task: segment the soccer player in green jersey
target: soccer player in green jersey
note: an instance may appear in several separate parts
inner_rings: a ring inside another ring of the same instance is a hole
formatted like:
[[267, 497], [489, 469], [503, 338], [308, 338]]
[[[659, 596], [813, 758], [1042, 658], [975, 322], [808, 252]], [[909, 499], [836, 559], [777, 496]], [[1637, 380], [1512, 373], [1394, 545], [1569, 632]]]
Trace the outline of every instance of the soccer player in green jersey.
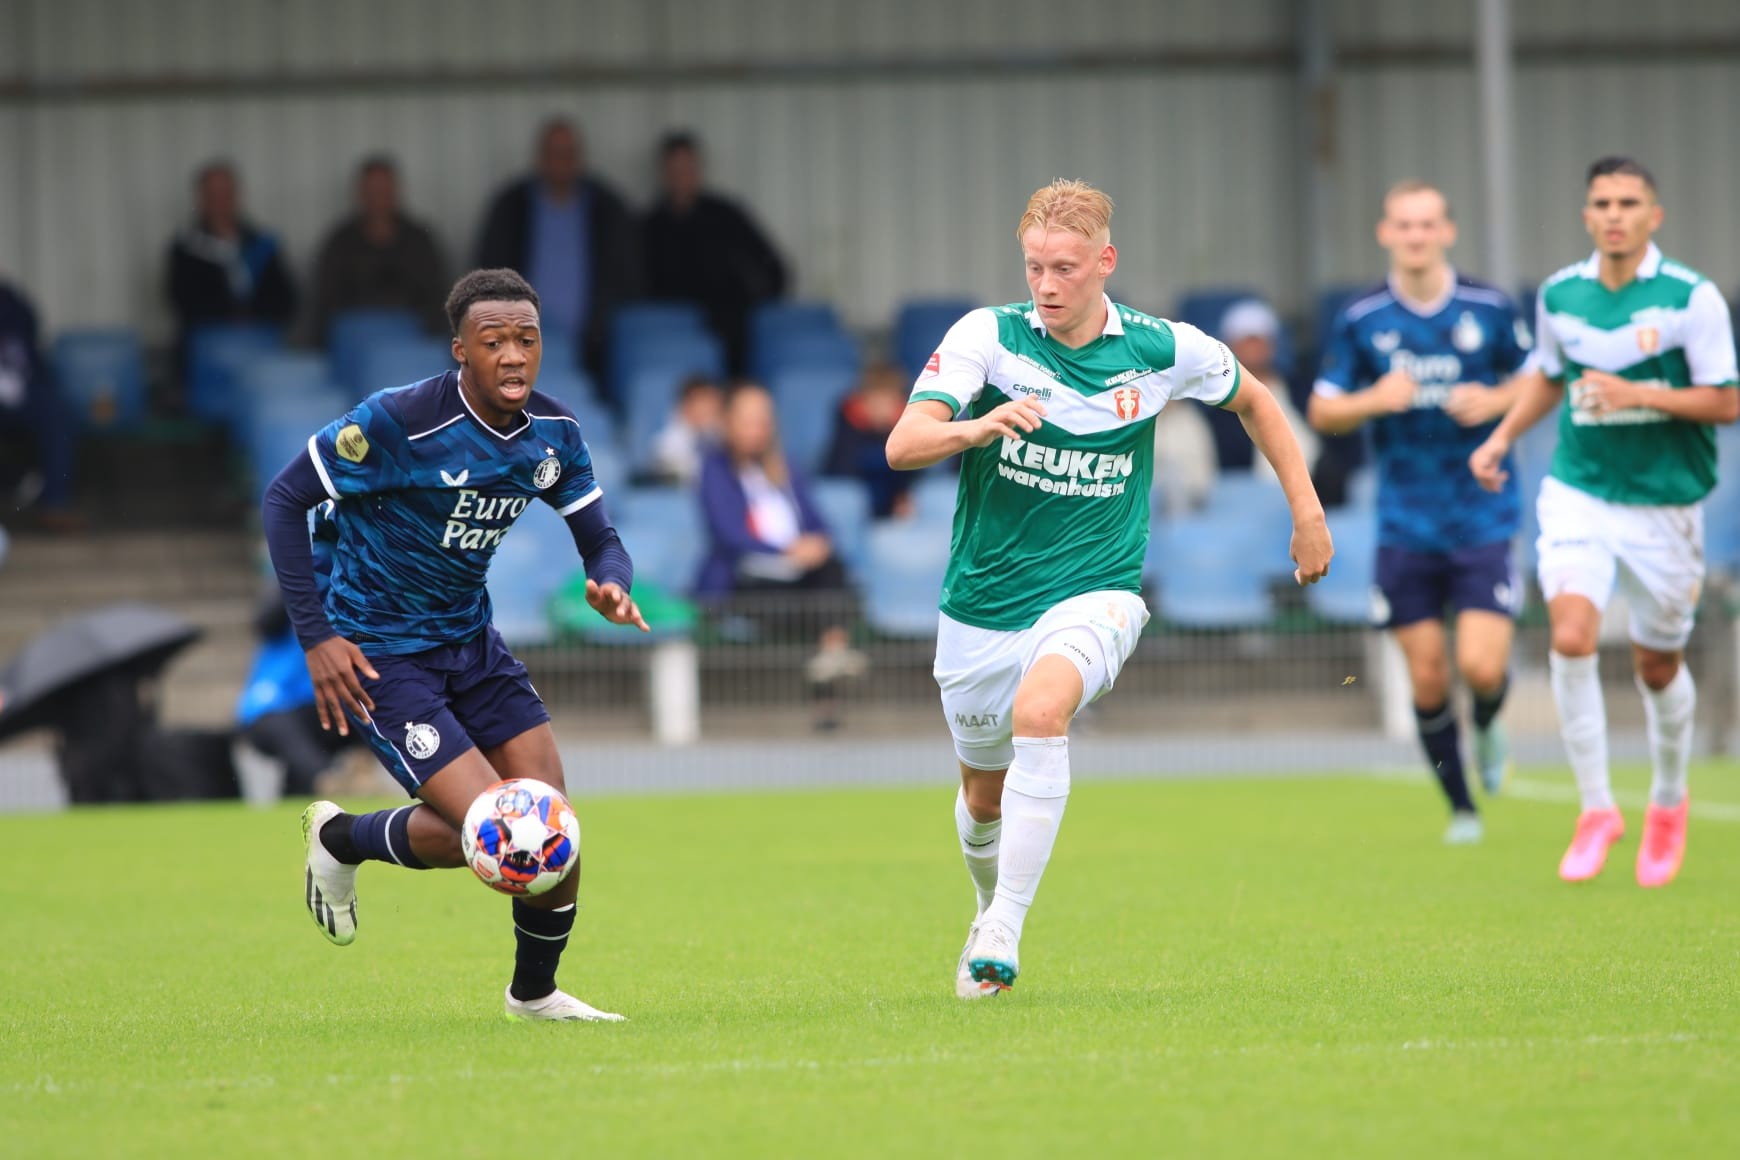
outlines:
[[1653, 177], [1635, 160], [1612, 157], [1595, 161], [1588, 173], [1583, 221], [1597, 248], [1592, 256], [1548, 278], [1538, 297], [1535, 362], [1512, 409], [1468, 460], [1481, 484], [1496, 490], [1504, 482], [1503, 456], [1519, 436], [1547, 414], [1558, 411], [1559, 442], [1538, 498], [1538, 574], [1551, 622], [1550, 674], [1563, 739], [1581, 797], [1581, 814], [1558, 873], [1568, 882], [1596, 876], [1625, 827], [1610, 788], [1604, 702], [1597, 669], [1598, 634], [1604, 607], [1618, 584], [1627, 597], [1635, 675], [1645, 706], [1654, 777], [1635, 871], [1640, 886], [1665, 886], [1681, 867], [1686, 839], [1686, 777], [1695, 706], [1695, 689], [1683, 659], [1704, 577], [1702, 500], [1717, 480], [1714, 426], [1740, 417], [1735, 347], [1728, 309], [1715, 285], [1696, 272], [1663, 256], [1651, 239], [1664, 218]]
[[1018, 973], [1018, 940], [1061, 823], [1070, 783], [1067, 729], [1078, 708], [1108, 692], [1149, 617], [1139, 591], [1149, 523], [1154, 418], [1169, 401], [1189, 397], [1234, 411], [1275, 470], [1294, 514], [1290, 551], [1298, 583], [1313, 583], [1326, 574], [1333, 553], [1324, 515], [1286, 417], [1265, 386], [1245, 372], [1225, 346], [1190, 326], [1154, 318], [1111, 301], [1103, 289], [1118, 260], [1108, 227], [1113, 205], [1105, 194], [1079, 181], [1058, 180], [1034, 193], [1018, 226], [1031, 301], [970, 312], [952, 327], [914, 386], [909, 404], [888, 439], [887, 458], [896, 469], [920, 469], [959, 453], [963, 457], [950, 560], [942, 591], [935, 671], [963, 782], [955, 810], [959, 838], [979, 904], [956, 970], [956, 995], [972, 1000], [1010, 988]]

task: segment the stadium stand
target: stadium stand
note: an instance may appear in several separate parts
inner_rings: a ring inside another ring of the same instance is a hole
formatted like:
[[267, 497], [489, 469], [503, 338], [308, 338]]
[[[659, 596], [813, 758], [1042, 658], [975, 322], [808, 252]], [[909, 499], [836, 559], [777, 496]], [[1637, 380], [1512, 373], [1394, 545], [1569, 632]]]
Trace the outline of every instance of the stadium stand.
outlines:
[[821, 477], [813, 480], [812, 487], [813, 499], [828, 527], [835, 551], [853, 579], [863, 585], [873, 574], [868, 570], [868, 535], [872, 525], [868, 490], [857, 478]]
[[892, 347], [894, 360], [910, 378], [916, 378], [951, 326], [975, 307], [976, 303], [963, 297], [941, 297], [909, 300], [901, 305], [896, 314], [893, 330]]
[[383, 342], [420, 339], [424, 333], [412, 311], [400, 309], [368, 309], [344, 311], [334, 315], [327, 328], [326, 347], [334, 372], [357, 399], [370, 392], [369, 383], [362, 377], [366, 357], [369, 351]]
[[137, 333], [123, 328], [70, 330], [62, 333], [53, 344], [51, 360], [65, 400], [87, 430], [119, 431], [133, 428], [144, 420], [147, 400], [144, 353]]
[[900, 638], [929, 638], [935, 635], [937, 624], [937, 602], [949, 556], [949, 537], [945, 529], [920, 523], [887, 521], [869, 528], [866, 547], [866, 569], [876, 580], [864, 588], [864, 616], [873, 629], [883, 635]]

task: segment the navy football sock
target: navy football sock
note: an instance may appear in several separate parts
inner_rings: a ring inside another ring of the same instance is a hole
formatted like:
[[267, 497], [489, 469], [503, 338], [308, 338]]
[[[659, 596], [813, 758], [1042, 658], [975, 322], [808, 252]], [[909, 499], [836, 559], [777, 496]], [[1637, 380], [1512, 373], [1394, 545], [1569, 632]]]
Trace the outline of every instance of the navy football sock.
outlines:
[[1445, 796], [1453, 809], [1459, 812], [1476, 812], [1468, 790], [1460, 750], [1458, 724], [1453, 706], [1447, 701], [1436, 708], [1422, 709], [1416, 706], [1417, 725], [1420, 739], [1428, 760]]
[[555, 974], [575, 920], [576, 910], [574, 903], [556, 910], [533, 908], [517, 897], [513, 902], [516, 945], [515, 970], [509, 993], [521, 1002], [544, 998], [556, 990]]
[[412, 805], [358, 816], [341, 815], [330, 820], [321, 830], [321, 843], [339, 862], [353, 865], [368, 860], [378, 860], [411, 869], [428, 869], [427, 865], [412, 851], [408, 832], [411, 813], [420, 806]]
[[1508, 674], [1496, 691], [1489, 696], [1475, 692], [1473, 696], [1473, 717], [1476, 727], [1483, 730], [1489, 727], [1502, 707], [1508, 691]]

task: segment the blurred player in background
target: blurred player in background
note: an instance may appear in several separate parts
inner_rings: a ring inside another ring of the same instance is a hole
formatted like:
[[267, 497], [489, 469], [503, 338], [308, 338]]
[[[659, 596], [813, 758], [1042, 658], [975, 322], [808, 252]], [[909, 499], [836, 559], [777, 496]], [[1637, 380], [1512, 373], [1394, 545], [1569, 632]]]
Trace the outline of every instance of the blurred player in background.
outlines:
[[[306, 903], [326, 938], [344, 946], [356, 937], [356, 865], [372, 859], [414, 869], [463, 866], [459, 826], [477, 795], [498, 780], [528, 776], [562, 789], [562, 765], [545, 706], [492, 625], [485, 576], [496, 546], [529, 502], [542, 499], [566, 518], [586, 568], [586, 598], [608, 621], [647, 628], [630, 596], [633, 566], [604, 510], [580, 427], [568, 409], [534, 389], [541, 359], [538, 295], [512, 270], [478, 270], [458, 280], [446, 302], [458, 368], [404, 389], [376, 393], [309, 439], [308, 454], [289, 463], [269, 488], [264, 505], [265, 530], [287, 610], [306, 655], [323, 728], [358, 729], [385, 768], [420, 803], [355, 817], [322, 800], [304, 812]], [[518, 954], [505, 1008], [511, 1018], [546, 1020], [620, 1020], [556, 989], [555, 974], [575, 918], [578, 869], [547, 893], [512, 900]], [[329, 589], [321, 606], [306, 520], [310, 508], [328, 503], [335, 532]]]
[[1514, 481], [1488, 494], [1462, 468], [1516, 396], [1514, 376], [1525, 360], [1528, 333], [1502, 291], [1456, 272], [1446, 257], [1457, 233], [1444, 194], [1423, 182], [1409, 181], [1388, 190], [1376, 237], [1391, 259], [1385, 282], [1353, 300], [1336, 319], [1308, 407], [1310, 423], [1327, 434], [1340, 435], [1370, 423], [1377, 460], [1378, 550], [1375, 581], [1382, 598], [1380, 626], [1391, 630], [1407, 660], [1421, 745], [1453, 813], [1444, 840], [1459, 845], [1480, 841], [1484, 830], [1465, 776], [1448, 649], [1446, 610], [1455, 608], [1456, 668], [1472, 692], [1476, 766], [1487, 795], [1499, 793], [1509, 759], [1507, 736], [1498, 715], [1507, 691], [1509, 658], [1519, 589], [1510, 555], [1521, 512]]
[[942, 590], [935, 672], [963, 777], [954, 815], [979, 906], [956, 968], [956, 993], [965, 1000], [998, 993], [1015, 982], [1023, 924], [1059, 831], [1071, 779], [1067, 731], [1077, 710], [1109, 690], [1150, 615], [1139, 594], [1148, 531], [1155, 416], [1171, 399], [1192, 398], [1235, 411], [1276, 471], [1293, 509], [1291, 552], [1300, 584], [1326, 575], [1332, 550], [1325, 518], [1288, 422], [1266, 387], [1244, 371], [1226, 347], [1192, 327], [1153, 318], [1111, 301], [1103, 289], [1118, 260], [1108, 232], [1112, 206], [1105, 194], [1079, 181], [1058, 180], [1034, 193], [1018, 226], [1032, 301], [973, 311], [954, 324], [920, 376], [887, 444], [887, 459], [896, 469], [920, 469], [959, 453], [963, 458], [950, 561]]
[[1566, 882], [1595, 877], [1625, 828], [1610, 787], [1604, 701], [1596, 662], [1601, 617], [1617, 583], [1627, 597], [1636, 683], [1644, 699], [1653, 776], [1635, 873], [1640, 886], [1665, 886], [1680, 870], [1686, 840], [1687, 774], [1696, 692], [1683, 660], [1704, 578], [1702, 499], [1717, 482], [1715, 424], [1732, 423], [1740, 412], [1735, 345], [1728, 308], [1717, 288], [1698, 272], [1665, 257], [1651, 239], [1664, 218], [1652, 175], [1634, 159], [1607, 157], [1588, 169], [1583, 221], [1597, 248], [1591, 256], [1554, 274], [1539, 291], [1536, 358], [1514, 407], [1469, 460], [1472, 473], [1489, 490], [1507, 486], [1504, 457], [1517, 438], [1548, 413], [1558, 410], [1559, 441], [1536, 504], [1540, 527], [1538, 575], [1551, 620], [1551, 683], [1562, 735], [1581, 797], [1581, 814], [1559, 872]]

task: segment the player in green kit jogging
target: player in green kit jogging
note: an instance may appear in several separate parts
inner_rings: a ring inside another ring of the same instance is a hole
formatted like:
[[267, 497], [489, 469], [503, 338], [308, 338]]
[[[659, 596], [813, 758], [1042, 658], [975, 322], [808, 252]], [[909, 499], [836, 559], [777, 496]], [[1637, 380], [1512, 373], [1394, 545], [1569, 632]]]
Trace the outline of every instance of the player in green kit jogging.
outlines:
[[1300, 584], [1325, 576], [1333, 553], [1324, 515], [1288, 421], [1266, 387], [1246, 373], [1225, 346], [1188, 325], [1163, 321], [1110, 301], [1103, 289], [1118, 260], [1108, 232], [1112, 206], [1105, 194], [1079, 181], [1058, 180], [1034, 193], [1018, 226], [1031, 302], [972, 311], [953, 326], [921, 375], [886, 447], [896, 469], [920, 469], [959, 453], [963, 459], [949, 565], [942, 590], [935, 672], [963, 778], [955, 812], [959, 837], [979, 905], [956, 969], [956, 995], [972, 1000], [1008, 989], [1017, 977], [1021, 930], [1057, 836], [1070, 786], [1067, 728], [1078, 709], [1109, 690], [1149, 617], [1139, 591], [1148, 533], [1154, 418], [1171, 399], [1194, 399], [1235, 411], [1279, 478], [1294, 514], [1290, 550]]
[[1564, 742], [1579, 790], [1582, 810], [1559, 873], [1568, 882], [1596, 876], [1625, 827], [1610, 788], [1604, 702], [1596, 663], [1601, 615], [1617, 584], [1627, 596], [1636, 682], [1644, 700], [1654, 776], [1635, 871], [1640, 886], [1662, 886], [1674, 879], [1684, 856], [1687, 812], [1686, 783], [1696, 689], [1683, 662], [1704, 575], [1702, 501], [1717, 481], [1714, 426], [1740, 416], [1735, 347], [1727, 305], [1707, 278], [1663, 256], [1651, 239], [1664, 217], [1652, 176], [1633, 159], [1604, 158], [1589, 168], [1583, 220], [1597, 247], [1593, 255], [1546, 280], [1538, 296], [1535, 363], [1509, 413], [1470, 458], [1470, 468], [1483, 485], [1496, 490], [1505, 480], [1501, 459], [1517, 438], [1548, 413], [1558, 411], [1559, 442], [1538, 498], [1538, 576], [1551, 621], [1550, 678]]

